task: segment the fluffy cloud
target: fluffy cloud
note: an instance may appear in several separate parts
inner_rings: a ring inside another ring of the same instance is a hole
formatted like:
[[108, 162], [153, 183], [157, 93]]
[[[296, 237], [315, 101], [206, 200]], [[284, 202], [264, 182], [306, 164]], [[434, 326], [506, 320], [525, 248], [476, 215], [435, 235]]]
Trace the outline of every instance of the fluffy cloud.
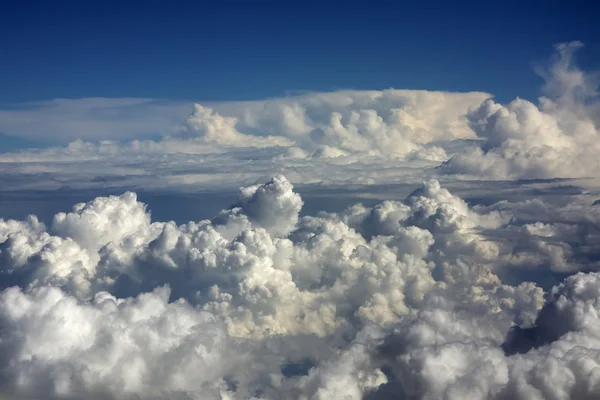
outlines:
[[[328, 148], [343, 152], [369, 152], [380, 155], [402, 156], [430, 141], [473, 137], [464, 115], [469, 108], [477, 105], [491, 95], [477, 92], [457, 93], [399, 90], [381, 91], [347, 91], [313, 94], [262, 101], [191, 104], [157, 101], [149, 99], [58, 99], [50, 101], [17, 105], [0, 111], [0, 130], [19, 137], [32, 138], [52, 137], [54, 141], [75, 141], [69, 148], [71, 155], [78, 152], [108, 154], [116, 152], [200, 152], [219, 148], [242, 147], [296, 146], [312, 154]], [[132, 141], [129, 146], [122, 146], [121, 141], [151, 136], [164, 137], [158, 141]], [[185, 142], [193, 147], [186, 149]], [[86, 141], [84, 147], [78, 140]]]
[[[456, 305], [448, 302], [434, 301], [421, 310], [417, 317], [403, 321], [380, 349], [382, 356], [393, 369], [397, 384], [407, 397], [459, 399], [463, 398], [486, 399], [533, 398], [537, 399], [558, 398], [593, 398], [598, 396], [599, 386], [598, 366], [597, 303], [599, 289], [597, 273], [574, 275], [548, 293], [546, 301], [533, 326], [509, 334], [510, 340], [503, 344], [507, 313], [498, 311], [494, 313], [490, 297], [479, 298], [480, 304], [489, 303], [477, 313], [456, 311]], [[518, 308], [533, 311], [540, 305], [539, 296], [532, 297], [531, 287], [521, 285], [508, 295], [514, 299], [520, 298]], [[500, 306], [504, 307], [517, 304], [501, 298]], [[514, 347], [520, 339], [520, 354], [513, 354]], [[510, 351], [508, 357], [500, 348]]]
[[[65, 147], [0, 154], [3, 190], [104, 187], [124, 194], [100, 197], [49, 218], [0, 219], [0, 392], [12, 398], [205, 399], [555, 399], [594, 399], [600, 397], [599, 357], [600, 251], [600, 210], [596, 180], [522, 180], [526, 178], [597, 176], [598, 109], [592, 79], [572, 66], [572, 55], [580, 43], [560, 45], [549, 67], [538, 72], [546, 79], [545, 94], [538, 105], [519, 99], [501, 106], [484, 93], [450, 93], [394, 90], [321, 93], [263, 101], [195, 105], [191, 116], [156, 140], [137, 139], [130, 142], [75, 140]], [[158, 222], [131, 189], [206, 190], [240, 188], [237, 201], [208, 219]], [[142, 103], [130, 99], [122, 105], [130, 112]], [[471, 178], [517, 179], [513, 182], [484, 182]], [[345, 206], [359, 196], [366, 202]]]
[[[448, 175], [454, 178], [514, 179], [596, 177], [598, 168], [598, 130], [600, 114], [595, 76], [577, 69], [573, 61], [574, 52], [583, 45], [575, 42], [556, 46], [556, 53], [547, 67], [537, 71], [545, 79], [544, 94], [536, 104], [519, 98], [507, 104], [496, 103], [489, 94], [479, 92], [455, 93], [410, 90], [348, 91], [309, 94], [267, 100], [182, 105], [141, 99], [113, 99], [57, 100], [49, 103], [13, 107], [0, 113], [0, 119], [8, 125], [0, 130], [28, 137], [37, 136], [22, 126], [32, 124], [46, 128], [52, 133], [65, 132], [70, 143], [65, 146], [0, 154], [3, 188], [20, 189], [96, 188], [109, 186], [124, 189], [187, 189], [202, 185], [203, 189], [232, 188], [259, 183], [277, 173], [285, 174], [295, 184], [363, 185], [415, 183], [427, 177]], [[150, 140], [144, 131], [158, 138]]]
[[483, 93], [453, 93], [397, 90], [381, 91], [347, 91], [305, 95], [296, 97], [251, 103], [236, 103], [214, 108], [231, 117], [224, 118], [198, 105], [187, 123], [192, 132], [199, 131], [203, 136], [214, 137], [216, 130], [206, 128], [207, 124], [214, 126], [210, 121], [227, 121], [229, 128], [235, 125], [235, 129], [219, 129], [219, 140], [240, 146], [246, 146], [259, 139], [274, 141], [277, 136], [296, 146], [294, 152], [298, 157], [299, 150], [320, 157], [337, 157], [356, 153], [387, 157], [403, 157], [421, 148], [425, 144], [436, 141], [469, 138], [474, 137], [464, 116], [468, 109], [479, 104], [490, 95]]
[[55, 287], [39, 287], [26, 294], [14, 286], [0, 294], [3, 326], [9, 333], [3, 336], [2, 351], [11, 364], [5, 371], [16, 392], [23, 395], [53, 394], [59, 397], [75, 395], [95, 396], [140, 393], [151, 395], [188, 390], [196, 390], [216, 397], [225, 385], [222, 379], [222, 368], [237, 361], [232, 346], [224, 346], [225, 334], [210, 314], [194, 309], [184, 302], [168, 303], [169, 289], [160, 288], [131, 299], [117, 299], [105, 292], [98, 292], [89, 303], [81, 303]]
[[[462, 93], [433, 92], [389, 89], [384, 91], [347, 91], [311, 94], [263, 101], [193, 104], [166, 103], [147, 99], [89, 99], [71, 100], [59, 99], [48, 102], [21, 105], [0, 112], [0, 131], [27, 138], [52, 137], [56, 140], [74, 141], [67, 150], [43, 152], [46, 156], [88, 154], [113, 155], [117, 153], [202, 153], [234, 148], [290, 147], [297, 154], [301, 150], [309, 155], [326, 156], [360, 153], [389, 157], [402, 157], [433, 141], [474, 137], [465, 117], [466, 111], [491, 96], [481, 92]], [[135, 140], [127, 146], [120, 145], [120, 141], [141, 138], [160, 135], [161, 140]], [[183, 113], [186, 109], [192, 113], [185, 119]]]
[[592, 78], [573, 66], [572, 58], [575, 51], [583, 45], [579, 41], [556, 46], [557, 53], [548, 69], [540, 72], [546, 81], [544, 89], [546, 96], [540, 98], [538, 107], [527, 100], [517, 99], [505, 106], [488, 99], [468, 115], [471, 127], [483, 141], [481, 146], [472, 148], [451, 158], [443, 167], [444, 172], [490, 177], [498, 179], [513, 178], [542, 178], [595, 176], [598, 169], [599, 119], [596, 84]]
[[[145, 139], [130, 129], [132, 135], [122, 137], [89, 135], [84, 131], [66, 146], [0, 154], [0, 167], [5, 173], [4, 187], [10, 189], [38, 188], [55, 189], [66, 185], [79, 188], [92, 188], [110, 185], [125, 189], [180, 188], [201, 185], [205, 188], [233, 188], [263, 181], [275, 173], [284, 173], [293, 183], [348, 183], [347, 166], [354, 168], [353, 181], [359, 183], [388, 182], [409, 171], [420, 176], [421, 169], [434, 167], [448, 158], [444, 143], [455, 140], [475, 139], [464, 114], [490, 96], [486, 92], [456, 93], [398, 90], [381, 91], [347, 91], [313, 94], [262, 101], [196, 104], [189, 106], [190, 115], [168, 129], [160, 122], [153, 123], [152, 133], [161, 128], [160, 139]], [[122, 105], [125, 115], [130, 108], [147, 104], [130, 101]], [[22, 119], [37, 121], [37, 117], [25, 113]], [[48, 127], [53, 117], [36, 123]], [[40, 180], [41, 173], [54, 178]], [[66, 103], [76, 108], [76, 99]], [[107, 127], [112, 133], [123, 129]], [[115, 104], [107, 114], [113, 117]], [[9, 112], [34, 112], [28, 109]], [[156, 109], [156, 118], [163, 114]], [[69, 116], [62, 119], [72, 121], [73, 117]]]
[[[600, 343], [597, 322], [600, 274], [593, 272], [574, 274], [545, 293], [537, 283], [519, 280], [518, 269], [544, 268], [557, 253], [547, 249], [559, 243], [569, 247], [550, 268], [590, 271], [597, 248], [595, 237], [600, 218], [594, 218], [596, 206], [573, 201], [565, 205], [551, 205], [540, 200], [473, 207], [431, 179], [401, 201], [387, 201], [370, 208], [357, 204], [341, 212], [299, 217], [303, 201], [286, 178], [277, 175], [264, 184], [241, 188], [238, 202], [211, 219], [178, 225], [172, 222], [155, 222], [133, 193], [97, 199], [56, 215], [48, 228], [32, 216], [27, 221], [0, 220], [0, 271], [5, 278], [0, 298], [0, 350], [3, 361], [0, 372], [2, 389], [19, 398], [51, 395], [57, 397], [224, 399], [326, 398], [373, 399], [400, 398], [593, 398], [600, 395], [595, 369]], [[538, 283], [546, 283], [542, 272]]]

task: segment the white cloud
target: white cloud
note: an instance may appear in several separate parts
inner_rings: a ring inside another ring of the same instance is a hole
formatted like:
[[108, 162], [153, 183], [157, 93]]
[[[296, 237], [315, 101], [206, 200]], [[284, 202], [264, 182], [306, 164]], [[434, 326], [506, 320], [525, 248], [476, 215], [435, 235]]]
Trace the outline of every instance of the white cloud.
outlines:
[[[579, 43], [558, 46], [551, 66], [539, 72], [548, 80], [538, 106], [519, 98], [507, 105], [496, 104], [487, 94], [388, 90], [321, 93], [261, 101], [201, 104], [178, 127], [165, 129], [166, 116], [180, 106], [135, 99], [54, 102], [10, 111], [11, 118], [53, 114], [49, 123], [66, 109], [82, 122], [99, 110], [98, 124], [65, 147], [0, 154], [3, 192], [26, 190], [120, 188], [151, 190], [239, 190], [238, 200], [209, 219], [180, 222], [152, 220], [149, 209], [131, 190], [119, 196], [98, 197], [44, 221], [33, 215], [21, 221], [0, 219], [0, 390], [15, 398], [204, 399], [514, 399], [591, 399], [600, 397], [599, 357], [600, 251], [600, 193], [597, 180], [526, 181], [522, 179], [597, 175], [597, 107], [592, 80], [572, 66], [571, 57]], [[130, 137], [115, 129], [113, 137], [102, 136], [96, 128], [118, 124], [123, 115], [144, 117], [146, 105], [157, 117], [151, 121], [163, 139], [140, 139], [142, 130], [129, 129]], [[60, 127], [70, 140], [76, 126]], [[518, 179], [514, 182], [484, 181], [476, 178]], [[370, 203], [346, 206], [356, 196]]]
[[[598, 207], [573, 201], [565, 205], [553, 205], [540, 200], [473, 207], [431, 179], [401, 201], [386, 201], [374, 207], [355, 205], [342, 212], [299, 217], [302, 200], [285, 177], [277, 176], [265, 184], [241, 189], [238, 205], [221, 212], [214, 219], [177, 225], [172, 222], [154, 222], [133, 193], [97, 199], [57, 215], [48, 228], [32, 217], [25, 221], [0, 220], [0, 271], [7, 280], [0, 296], [2, 387], [18, 396], [75, 396], [232, 399], [323, 398], [410, 398], [544, 398], [562, 393], [564, 398], [592, 398], [600, 394], [594, 371], [600, 344], [596, 334], [600, 275], [590, 272], [571, 276], [546, 294], [535, 282], [503, 283], [508, 262], [516, 269], [543, 268], [553, 254], [543, 246], [571, 246], [555, 267], [587, 270], [594, 264], [582, 263], [582, 256], [597, 254]], [[540, 376], [554, 376], [556, 367], [567, 373], [545, 381]], [[574, 236], [572, 229], [588, 228]]]
[[[459, 399], [463, 398], [492, 399], [525, 398], [545, 399], [550, 398], [593, 398], [599, 395], [599, 376], [594, 372], [598, 367], [598, 354], [597, 315], [598, 273], [574, 275], [550, 292], [545, 304], [532, 327], [515, 334], [540, 347], [523, 349], [529, 351], [506, 357], [499, 345], [504, 339], [506, 321], [504, 312], [488, 313], [458, 312], [449, 299], [433, 302], [413, 319], [404, 321], [396, 329], [394, 335], [387, 340], [387, 349], [399, 349], [393, 357], [394, 374], [408, 395], [415, 395], [421, 398], [438, 398]], [[539, 300], [528, 305], [533, 312], [539, 305]], [[491, 302], [485, 297], [479, 297], [480, 305]], [[525, 286], [518, 290], [527, 297]], [[489, 303], [483, 309], [494, 310]], [[503, 301], [499, 304], [507, 305], [513, 302]], [[521, 303], [519, 307], [526, 307], [528, 303]]]
[[[409, 171], [421, 180], [420, 169], [433, 167], [448, 158], [442, 141], [475, 137], [465, 116], [469, 109], [476, 106], [490, 95], [483, 93], [455, 93], [397, 90], [381, 91], [349, 91], [309, 94], [300, 96], [260, 101], [197, 104], [186, 109], [191, 114], [168, 127], [162, 120], [170, 119], [183, 105], [135, 99], [115, 99], [114, 103], [104, 99], [57, 101], [42, 107], [44, 114], [33, 106], [5, 111], [7, 124], [18, 114], [20, 119], [66, 133], [59, 138], [73, 139], [67, 146], [0, 154], [0, 166], [8, 175], [21, 177], [6, 183], [5, 189], [44, 188], [60, 188], [68, 182], [69, 187], [90, 188], [111, 183], [123, 188], [169, 188], [201, 185], [206, 188], [233, 188], [263, 181], [275, 173], [284, 173], [293, 183], [347, 183], [347, 165], [355, 169], [353, 176], [354, 183], [368, 184], [386, 182], [394, 175], [398, 180]], [[144, 139], [141, 130], [128, 124], [145, 124], [163, 137], [155, 140]], [[76, 130], [53, 124], [56, 119], [62, 124], [80, 122], [90, 128], [77, 135]], [[53, 179], [38, 180], [40, 173], [50, 174]], [[128, 121], [126, 125], [118, 126], [122, 118]], [[103, 129], [112, 132], [102, 136]], [[72, 109], [78, 110], [75, 116], [71, 115]], [[93, 117], [86, 123], [89, 114]]]
[[188, 120], [187, 129], [182, 134], [189, 136], [200, 135], [207, 140], [226, 145], [239, 147], [273, 145], [294, 146], [308, 153], [331, 157], [332, 152], [341, 155], [357, 153], [388, 157], [402, 157], [421, 148], [423, 144], [438, 140], [474, 137], [464, 116], [468, 109], [479, 104], [490, 95], [483, 93], [455, 93], [397, 90], [381, 91], [345, 91], [330, 93], [320, 93], [263, 101], [217, 104], [210, 108], [198, 105]]
[[62, 99], [13, 105], [0, 111], [0, 132], [19, 137], [57, 143], [76, 140], [93, 141], [110, 140], [121, 141], [152, 137], [175, 137], [189, 139], [199, 139], [210, 144], [231, 147], [297, 146], [312, 152], [324, 146], [334, 147], [344, 151], [372, 151], [377, 154], [401, 156], [432, 140], [473, 137], [464, 115], [469, 108], [475, 106], [488, 97], [485, 93], [454, 93], [400, 90], [381, 91], [349, 91], [313, 94], [262, 101], [191, 104], [180, 102], [132, 98], [104, 98]]
[[243, 354], [236, 355], [224, 332], [212, 315], [195, 309], [183, 302], [168, 303], [169, 291], [162, 287], [133, 299], [117, 299], [107, 293], [99, 292], [90, 303], [79, 303], [76, 299], [53, 287], [42, 287], [26, 293], [16, 288], [6, 289], [0, 296], [4, 329], [9, 330], [9, 334], [3, 336], [2, 347], [4, 353], [11, 352], [9, 372], [15, 392], [24, 395], [56, 395], [60, 397], [76, 394], [85, 396], [104, 395], [118, 396], [123, 394], [142, 393], [149, 396], [181, 391], [198, 391], [216, 399], [224, 387], [223, 370], [235, 364], [236, 358], [243, 359]]
[[[0, 155], [2, 170], [16, 177], [6, 184], [15, 188], [60, 188], [66, 181], [73, 187], [98, 187], [117, 175], [122, 188], [146, 188], [195, 186], [232, 188], [260, 182], [277, 173], [284, 173], [293, 183], [358, 184], [401, 183], [405, 178], [412, 182], [442, 173], [460, 177], [501, 179], [594, 177], [598, 168], [598, 128], [600, 113], [596, 97], [597, 89], [593, 74], [585, 73], [574, 67], [573, 54], [582, 44], [576, 42], [556, 46], [556, 54], [547, 68], [538, 68], [538, 72], [546, 81], [538, 105], [519, 98], [506, 105], [496, 103], [489, 94], [479, 92], [455, 93], [407, 90], [353, 91], [318, 93], [259, 101], [185, 104], [143, 99], [102, 99], [62, 100], [17, 106], [0, 112], [0, 129], [25, 137], [36, 137], [37, 132], [28, 125], [39, 125], [61, 140], [71, 140], [68, 146], [41, 150], [26, 150]], [[34, 182], [41, 172], [47, 172], [53, 179]], [[146, 132], [162, 138], [145, 140]]]
[[547, 96], [540, 98], [538, 106], [526, 100], [517, 99], [504, 106], [488, 100], [469, 114], [470, 125], [479, 137], [485, 140], [480, 147], [474, 147], [451, 158], [443, 167], [444, 172], [481, 176], [496, 179], [574, 177], [597, 176], [599, 145], [600, 106], [596, 99], [597, 89], [596, 82], [573, 65], [573, 53], [583, 45], [579, 42], [557, 45], [557, 52], [548, 69], [539, 73], [547, 80], [543, 88]]

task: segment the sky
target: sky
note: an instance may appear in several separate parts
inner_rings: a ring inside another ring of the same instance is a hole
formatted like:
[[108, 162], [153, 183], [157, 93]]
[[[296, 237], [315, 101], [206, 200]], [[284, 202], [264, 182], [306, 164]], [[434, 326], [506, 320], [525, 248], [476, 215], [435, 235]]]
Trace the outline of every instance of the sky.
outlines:
[[392, 88], [461, 91], [481, 91], [492, 93], [504, 102], [518, 95], [531, 101], [538, 97], [541, 80], [532, 73], [531, 64], [544, 61], [552, 44], [579, 39], [593, 48], [581, 61], [598, 67], [597, 8], [590, 2], [545, 1], [488, 3], [476, 2], [375, 2], [368, 5], [343, 2], [224, 2], [139, 0], [123, 1], [104, 0], [97, 2], [63, 0], [51, 1], [5, 1], [0, 18], [0, 103], [5, 105], [58, 98], [129, 97], [199, 101], [253, 100], [307, 91], [328, 91], [344, 89], [383, 89]]
[[420, 2], [354, 4], [169, 2], [104, 1], [4, 2], [0, 9], [0, 364], [0, 399], [197, 400], [513, 400], [600, 399], [600, 48], [594, 3], [572, 2]]

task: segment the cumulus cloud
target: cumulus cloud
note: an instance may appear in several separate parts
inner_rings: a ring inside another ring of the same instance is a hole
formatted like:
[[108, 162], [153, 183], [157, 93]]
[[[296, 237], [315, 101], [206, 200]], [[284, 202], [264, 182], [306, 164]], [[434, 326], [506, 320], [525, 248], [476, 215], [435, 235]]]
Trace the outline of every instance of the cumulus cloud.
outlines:
[[[499, 347], [506, 329], [505, 313], [469, 313], [465, 320], [449, 302], [435, 302], [421, 311], [417, 318], [403, 321], [380, 349], [383, 357], [388, 359], [399, 385], [406, 395], [422, 398], [489, 398], [493, 399], [532, 398], [538, 399], [557, 398], [590, 399], [598, 396], [598, 376], [594, 372], [598, 367], [598, 342], [595, 328], [597, 309], [595, 305], [598, 294], [598, 273], [574, 275], [548, 293], [546, 301], [532, 327], [511, 333], [511, 346], [516, 341], [515, 336], [521, 336], [538, 345], [521, 348], [523, 354], [506, 355]], [[514, 299], [520, 298], [520, 308], [535, 310], [540, 304], [539, 297], [531, 297], [531, 287], [521, 286], [509, 295]], [[492, 301], [487, 296], [479, 300], [484, 303]], [[500, 301], [502, 306], [516, 303], [509, 301]], [[506, 342], [502, 348], [510, 348]]]
[[[46, 218], [0, 219], [0, 393], [11, 398], [223, 399], [594, 399], [599, 397], [600, 211], [597, 181], [523, 179], [597, 176], [598, 110], [594, 77], [575, 68], [572, 58], [580, 43], [558, 45], [550, 65], [537, 71], [547, 82], [538, 105], [519, 99], [502, 106], [483, 93], [451, 93], [395, 90], [318, 93], [261, 101], [199, 104], [176, 126], [150, 141], [132, 131], [132, 141], [94, 140], [96, 132], [62, 147], [0, 154], [3, 193], [25, 189], [106, 188], [121, 195], [101, 196]], [[206, 190], [238, 190], [237, 200], [203, 220], [157, 221], [132, 190]], [[156, 103], [129, 99], [122, 104], [124, 113]], [[99, 114], [110, 119], [119, 113], [98, 100]], [[68, 102], [54, 102], [52, 107], [80, 107]], [[516, 182], [488, 182], [489, 178]]]
[[10, 189], [56, 189], [67, 185], [79, 188], [107, 187], [156, 189], [177, 187], [232, 188], [259, 183], [276, 173], [283, 173], [295, 184], [364, 185], [416, 182], [428, 177], [448, 175], [453, 178], [518, 179], [596, 177], [598, 168], [598, 130], [600, 114], [596, 75], [578, 70], [574, 61], [575, 52], [583, 46], [580, 42], [557, 45], [549, 64], [536, 70], [544, 78], [543, 95], [537, 103], [518, 98], [507, 104], [496, 103], [490, 94], [480, 92], [456, 93], [410, 90], [355, 91], [351, 90], [242, 102], [209, 102], [198, 104], [183, 104], [144, 99], [111, 99], [56, 100], [49, 102], [14, 106], [0, 112], [0, 130], [24, 137], [33, 137], [44, 128], [49, 134], [69, 143], [65, 146], [0, 154], [0, 165], [5, 177], [3, 187]]
[[[0, 387], [16, 398], [37, 397], [231, 399], [304, 398], [308, 399], [467, 398], [594, 398], [600, 395], [596, 370], [599, 347], [597, 319], [600, 278], [594, 263], [600, 219], [595, 217], [597, 206], [576, 200], [560, 205], [537, 200], [472, 206], [433, 180], [428, 180], [402, 200], [386, 201], [371, 208], [357, 203], [341, 212], [299, 216], [303, 202], [285, 176], [276, 176], [263, 184], [240, 188], [239, 201], [210, 220], [192, 221], [179, 225], [172, 222], [153, 222], [147, 209], [132, 192], [75, 205], [70, 213], [58, 213], [48, 227], [33, 216], [24, 221], [0, 220], [0, 269], [3, 285], [0, 295]], [[546, 268], [561, 271], [581, 271], [544, 291]], [[523, 282], [518, 271], [535, 268], [543, 272]], [[563, 252], [549, 250], [558, 245]]]
[[597, 101], [597, 83], [591, 74], [586, 74], [574, 66], [573, 57], [576, 50], [583, 46], [580, 42], [559, 44], [549, 67], [538, 72], [546, 81], [543, 88], [545, 96], [540, 98], [538, 105], [518, 98], [507, 105], [498, 104], [488, 99], [468, 115], [470, 125], [479, 138], [483, 139], [481, 146], [472, 148], [453, 157], [442, 166], [445, 172], [487, 177], [496, 179], [525, 178], [584, 177], [595, 176], [598, 168], [599, 116], [600, 105]]
[[[57, 99], [50, 101], [15, 105], [0, 111], [0, 131], [19, 137], [52, 141], [56, 143], [78, 140], [103, 143], [97, 152], [106, 152], [108, 147], [121, 148], [119, 141], [152, 137], [164, 137], [157, 142], [143, 140], [123, 149], [138, 152], [187, 152], [181, 142], [195, 144], [196, 153], [203, 143], [209, 148], [264, 147], [276, 146], [301, 148], [310, 155], [319, 154], [325, 149], [334, 149], [342, 154], [359, 152], [382, 156], [402, 157], [421, 148], [423, 144], [438, 140], [474, 137], [464, 116], [469, 108], [478, 105], [491, 95], [479, 92], [455, 93], [388, 89], [383, 91], [344, 91], [328, 93], [319, 93], [261, 101], [191, 104], [144, 99], [94, 99]], [[89, 143], [84, 147], [71, 145], [71, 150], [95, 150], [94, 145]]]
[[[354, 166], [353, 183], [369, 184], [389, 181], [409, 172], [421, 179], [420, 169], [432, 168], [448, 158], [446, 144], [456, 140], [475, 139], [475, 135], [469, 126], [465, 114], [491, 95], [479, 92], [455, 93], [388, 89], [381, 91], [347, 91], [319, 93], [260, 101], [191, 104], [186, 106], [189, 115], [168, 126], [162, 119], [172, 121], [171, 108], [179, 110], [183, 105], [136, 99], [94, 100], [58, 100], [41, 109], [61, 109], [42, 119], [33, 105], [5, 110], [7, 123], [15, 119], [44, 126], [50, 133], [59, 130], [68, 136], [69, 145], [42, 149], [28, 149], [0, 154], [0, 166], [6, 177], [3, 187], [10, 189], [56, 189], [64, 186], [86, 188], [111, 186], [125, 189], [189, 187], [201, 184], [205, 188], [231, 188], [262, 182], [275, 173], [284, 173], [293, 183], [348, 183], [347, 166]], [[64, 127], [68, 123], [82, 125], [81, 132], [78, 136], [72, 127]], [[7, 127], [5, 132], [18, 134], [19, 129]], [[39, 179], [42, 172], [53, 179]], [[143, 127], [132, 126], [138, 123], [150, 124]], [[151, 113], [151, 118], [144, 119], [144, 113]], [[61, 113], [64, 108], [77, 111]], [[52, 125], [55, 120], [62, 123], [57, 126]], [[116, 127], [120, 120], [128, 122]], [[102, 129], [112, 133], [101, 135]]]
[[[333, 157], [356, 153], [386, 157], [403, 157], [422, 148], [424, 144], [441, 140], [474, 137], [464, 116], [467, 110], [489, 97], [487, 93], [455, 93], [397, 90], [381, 91], [345, 91], [330, 93], [320, 93], [260, 102], [231, 104], [215, 108], [221, 112], [232, 115], [228, 121], [237, 122], [238, 130], [244, 134], [239, 145], [250, 143], [257, 137], [282, 137], [309, 154], [318, 156]], [[206, 119], [205, 108], [197, 107], [192, 117], [194, 121]]]

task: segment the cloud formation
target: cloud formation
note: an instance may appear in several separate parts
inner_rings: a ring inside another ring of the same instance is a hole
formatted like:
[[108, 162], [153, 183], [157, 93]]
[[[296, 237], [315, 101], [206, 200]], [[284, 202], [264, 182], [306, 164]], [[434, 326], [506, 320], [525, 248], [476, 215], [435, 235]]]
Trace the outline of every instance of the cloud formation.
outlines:
[[[331, 93], [320, 93], [258, 102], [236, 103], [215, 106], [215, 110], [198, 105], [188, 120], [188, 134], [198, 134], [214, 142], [241, 147], [251, 145], [261, 137], [274, 143], [275, 138], [280, 138], [279, 143], [285, 139], [291, 148], [287, 155], [294, 157], [319, 156], [324, 157], [340, 157], [358, 153], [372, 156], [401, 158], [434, 141], [470, 138], [474, 137], [464, 116], [468, 109], [479, 104], [490, 96], [484, 92], [456, 93], [398, 90], [380, 91], [343, 91]], [[221, 129], [224, 123], [228, 129]], [[219, 113], [230, 116], [221, 117]]]
[[[484, 93], [452, 93], [396, 90], [319, 93], [262, 101], [198, 104], [168, 130], [165, 123], [180, 108], [148, 100], [126, 99], [116, 107], [101, 99], [44, 103], [50, 123], [57, 108], [73, 110], [77, 122], [98, 114], [100, 123], [66, 146], [0, 154], [2, 192], [16, 195], [30, 189], [37, 196], [55, 189], [104, 189], [120, 195], [101, 196], [48, 218], [0, 219], [0, 394], [10, 398], [187, 399], [524, 399], [595, 399], [600, 397], [600, 324], [600, 193], [597, 180], [555, 178], [598, 177], [598, 104], [594, 77], [575, 68], [572, 56], [581, 43], [559, 44], [549, 66], [537, 72], [546, 80], [539, 104], [520, 99], [503, 106]], [[132, 189], [155, 191], [167, 188], [175, 193], [186, 190], [239, 190], [237, 200], [205, 220], [157, 221]], [[127, 143], [112, 125], [124, 115], [135, 115], [146, 107], [157, 114], [151, 121], [162, 137], [151, 140], [141, 137], [147, 126], [133, 121]], [[27, 137], [33, 107], [1, 114]], [[78, 124], [65, 128], [64, 140], [73, 138]], [[98, 127], [106, 122], [115, 136], [103, 136]], [[351, 204], [360, 196], [366, 203]]]
[[57, 99], [13, 105], [0, 110], [0, 132], [17, 137], [56, 145], [78, 139], [95, 140], [127, 140], [165, 135], [165, 132], [176, 129], [189, 111], [190, 104], [179, 102], [139, 98], [84, 98], [82, 99]]
[[574, 66], [573, 55], [583, 45], [579, 42], [556, 45], [556, 53], [549, 67], [539, 73], [546, 81], [543, 89], [545, 96], [541, 97], [537, 106], [527, 100], [517, 99], [505, 106], [488, 99], [468, 115], [470, 125], [479, 138], [483, 139], [482, 145], [456, 155], [443, 165], [444, 172], [481, 176], [495, 179], [522, 178], [587, 177], [597, 175], [599, 146], [600, 104], [597, 100], [597, 84], [593, 75], [584, 73]]
[[111, 99], [57, 100], [50, 102], [17, 106], [0, 111], [0, 130], [28, 138], [36, 137], [41, 128], [29, 129], [31, 124], [42, 127], [55, 137], [70, 141], [67, 146], [0, 154], [0, 165], [6, 177], [3, 186], [8, 189], [56, 189], [67, 185], [79, 188], [105, 187], [157, 189], [177, 187], [231, 188], [260, 183], [276, 173], [284, 173], [292, 183], [328, 185], [414, 183], [429, 177], [452, 180], [457, 178], [505, 180], [597, 177], [600, 115], [596, 75], [578, 70], [573, 55], [583, 46], [579, 41], [557, 45], [549, 64], [536, 72], [544, 78], [543, 94], [537, 103], [518, 98], [507, 104], [496, 103], [490, 94], [480, 92], [456, 93], [411, 90], [347, 91], [308, 94], [265, 100], [193, 104], [171, 103], [145, 99]]
[[[600, 295], [600, 274], [596, 272], [597, 236], [600, 227], [595, 205], [576, 202], [556, 206], [540, 200], [513, 203], [505, 201], [487, 206], [471, 206], [431, 179], [400, 201], [387, 201], [370, 208], [357, 204], [339, 212], [300, 217], [303, 201], [284, 176], [275, 176], [264, 184], [241, 188], [238, 202], [209, 220], [185, 223], [155, 222], [133, 192], [75, 205], [70, 213], [58, 213], [48, 227], [33, 216], [24, 221], [0, 220], [0, 271], [4, 282], [0, 297], [1, 388], [16, 398], [39, 397], [229, 399], [324, 398], [375, 399], [401, 398], [493, 399], [526, 398], [594, 398], [600, 395], [598, 380], [598, 306]], [[544, 292], [548, 270], [578, 272]], [[527, 282], [519, 278], [521, 270], [539, 270]]]
[[[105, 136], [100, 140], [83, 132], [66, 146], [0, 154], [0, 166], [10, 178], [3, 187], [13, 189], [35, 188], [56, 189], [68, 183], [69, 187], [87, 188], [110, 184], [123, 188], [168, 188], [201, 185], [205, 188], [237, 187], [261, 182], [274, 173], [285, 173], [293, 183], [347, 183], [347, 166], [354, 168], [353, 181], [357, 183], [389, 182], [393, 176], [416, 174], [416, 182], [422, 178], [419, 169], [432, 168], [449, 158], [443, 144], [475, 138], [465, 115], [469, 109], [478, 105], [490, 95], [483, 93], [449, 93], [390, 89], [382, 91], [349, 91], [311, 94], [263, 101], [196, 104], [188, 117], [170, 129], [165, 129], [160, 139], [136, 139], [123, 143], [124, 137]], [[123, 105], [125, 115], [133, 107], [143, 107], [146, 102]], [[153, 129], [163, 129], [164, 124], [152, 121]], [[37, 121], [37, 116], [22, 116], [28, 121]], [[41, 173], [50, 175], [53, 179], [39, 179]], [[159, 119], [164, 112], [152, 111]], [[45, 127], [49, 121], [38, 121]], [[118, 130], [108, 127], [115, 135]], [[247, 166], [240, 170], [240, 162]], [[136, 129], [129, 130], [135, 136]]]

